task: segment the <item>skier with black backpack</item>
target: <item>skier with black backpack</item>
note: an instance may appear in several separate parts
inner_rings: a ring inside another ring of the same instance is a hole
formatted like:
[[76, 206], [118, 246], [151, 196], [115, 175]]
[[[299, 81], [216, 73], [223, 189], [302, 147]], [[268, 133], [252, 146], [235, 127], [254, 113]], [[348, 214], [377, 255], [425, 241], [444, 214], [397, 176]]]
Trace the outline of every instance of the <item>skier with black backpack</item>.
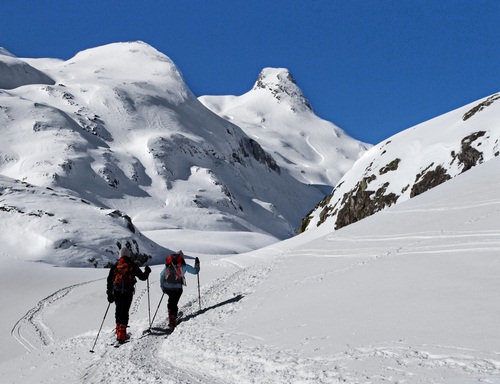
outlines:
[[168, 256], [165, 262], [165, 266], [160, 275], [160, 286], [164, 294], [167, 294], [169, 298], [167, 306], [168, 312], [168, 321], [170, 330], [173, 331], [177, 323], [178, 309], [178, 303], [183, 292], [183, 286], [186, 285], [184, 274], [188, 272], [192, 274], [198, 274], [200, 270], [200, 262], [197, 256], [195, 259], [195, 266], [193, 267], [185, 262], [184, 255], [182, 251], [176, 253]]
[[122, 247], [119, 252], [120, 257], [117, 263], [112, 266], [108, 275], [107, 282], [107, 296], [109, 304], [115, 302], [116, 308], [115, 307], [116, 330], [117, 342], [121, 344], [126, 341], [126, 330], [129, 318], [129, 312], [135, 290], [136, 277], [143, 281], [146, 281], [151, 271], [150, 266], [146, 266], [144, 272], [131, 259], [131, 253], [128, 248]]

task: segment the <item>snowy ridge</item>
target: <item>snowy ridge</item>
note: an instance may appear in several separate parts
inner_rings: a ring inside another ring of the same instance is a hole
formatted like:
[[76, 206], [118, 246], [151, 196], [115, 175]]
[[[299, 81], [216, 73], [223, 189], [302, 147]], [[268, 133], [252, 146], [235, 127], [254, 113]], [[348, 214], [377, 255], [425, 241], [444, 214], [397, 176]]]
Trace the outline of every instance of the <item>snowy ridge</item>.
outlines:
[[318, 204], [314, 211], [303, 220], [302, 231], [327, 223], [332, 228], [338, 229], [371, 215], [392, 205], [400, 203], [418, 195], [468, 170], [477, 165], [491, 160], [500, 154], [500, 95], [495, 94], [404, 131], [373, 147], [347, 172], [331, 194]]
[[54, 80], [42, 72], [36, 69], [27, 63], [17, 58], [9, 52], [0, 47], [0, 89], [12, 89], [31, 84], [54, 84]]

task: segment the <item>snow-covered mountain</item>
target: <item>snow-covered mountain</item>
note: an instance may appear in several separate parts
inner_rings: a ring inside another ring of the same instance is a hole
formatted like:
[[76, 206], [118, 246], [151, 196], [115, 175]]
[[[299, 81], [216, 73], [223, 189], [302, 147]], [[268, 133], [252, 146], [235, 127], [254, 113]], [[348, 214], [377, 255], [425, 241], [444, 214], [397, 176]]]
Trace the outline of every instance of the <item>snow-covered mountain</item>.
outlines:
[[332, 193], [323, 199], [317, 206], [303, 221], [301, 231], [314, 228], [324, 223], [332, 228], [338, 229], [362, 219], [395, 204], [400, 203], [418, 195], [478, 165], [500, 155], [500, 94], [495, 94], [406, 130], [373, 147], [355, 163], [352, 169], [345, 174]]
[[360, 157], [371, 145], [362, 143], [350, 137], [341, 129], [333, 124], [318, 117], [288, 70], [281, 68], [266, 68], [260, 73], [252, 90], [240, 96], [203, 96], [199, 98], [201, 102], [217, 114], [240, 127], [252, 138], [259, 142], [265, 150], [273, 156], [280, 167], [290, 172], [298, 181], [323, 187], [330, 193], [333, 187], [352, 166], [354, 161]]
[[[55, 191], [51, 199], [68, 195], [93, 207], [85, 221], [101, 222], [102, 211], [116, 211], [120, 217], [129, 217], [136, 231], [129, 233], [130, 239], [146, 247], [159, 247], [152, 242], [141, 243], [142, 231], [177, 229], [260, 233], [265, 243], [293, 236], [301, 220], [326, 193], [310, 183], [334, 184], [364, 150], [363, 145], [353, 140], [329, 123], [313, 121], [309, 107], [298, 108], [297, 103], [304, 100], [299, 88], [277, 107], [296, 110], [292, 117], [305, 125], [281, 146], [293, 148], [294, 154], [273, 150], [274, 143], [265, 144], [272, 137], [249, 135], [238, 126], [211, 112], [190, 91], [177, 67], [168, 57], [142, 42], [112, 44], [87, 50], [66, 61], [50, 59], [18, 59], [3, 49], [0, 54], [0, 128], [3, 139], [0, 143], [0, 173], [8, 191], [15, 179]], [[80, 213], [58, 208], [51, 203], [53, 216], [46, 217], [47, 223], [36, 231], [28, 231], [34, 219], [21, 209], [31, 198], [31, 194], [17, 191], [18, 207], [7, 214], [0, 212], [0, 226], [7, 229], [14, 223], [27, 229], [27, 239], [38, 239], [47, 243], [47, 253], [57, 253], [62, 244], [71, 244], [76, 253], [82, 252], [82, 260], [93, 259], [106, 264], [108, 248], [100, 244], [82, 246], [76, 237], [55, 230], [61, 221], [79, 222]], [[299, 175], [297, 170], [305, 155], [311, 158], [310, 168], [323, 162], [325, 167]], [[276, 127], [280, 121], [278, 112], [272, 116], [273, 105], [262, 104], [266, 109], [260, 112], [253, 105], [252, 112], [270, 117]], [[332, 145], [328, 150], [339, 154], [335, 161], [322, 154], [318, 140]], [[114, 245], [116, 233], [111, 229], [100, 234]], [[0, 238], [9, 237], [11, 230], [1, 232]], [[259, 93], [273, 94], [273, 90], [260, 89]], [[307, 132], [313, 128], [322, 132], [317, 135]], [[283, 114], [283, 122], [291, 122], [292, 118]], [[13, 211], [22, 216], [12, 222]], [[84, 225], [78, 231], [95, 230]], [[45, 238], [48, 228], [52, 228], [51, 235]], [[289, 77], [281, 81], [288, 87]], [[23, 240], [29, 249], [31, 240]], [[265, 78], [258, 82], [264, 88]], [[284, 130], [280, 133], [285, 137], [289, 134]], [[313, 122], [317, 127], [306, 127]], [[280, 140], [276, 134], [271, 140]]]

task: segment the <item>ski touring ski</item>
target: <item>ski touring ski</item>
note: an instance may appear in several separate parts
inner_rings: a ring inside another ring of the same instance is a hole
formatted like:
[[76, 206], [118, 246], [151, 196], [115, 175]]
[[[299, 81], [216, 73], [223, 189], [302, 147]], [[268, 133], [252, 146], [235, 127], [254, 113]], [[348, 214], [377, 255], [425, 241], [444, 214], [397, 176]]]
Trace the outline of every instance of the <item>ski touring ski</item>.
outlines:
[[[163, 324], [151, 328], [144, 331], [143, 332], [143, 337], [147, 335], [154, 335], [159, 336], [164, 335], [168, 336], [169, 335], [174, 331], [169, 328], [169, 327], [167, 323], [163, 323]], [[179, 311], [177, 316], [176, 325], [176, 326], [180, 323], [182, 322], [184, 316], [182, 311]]]

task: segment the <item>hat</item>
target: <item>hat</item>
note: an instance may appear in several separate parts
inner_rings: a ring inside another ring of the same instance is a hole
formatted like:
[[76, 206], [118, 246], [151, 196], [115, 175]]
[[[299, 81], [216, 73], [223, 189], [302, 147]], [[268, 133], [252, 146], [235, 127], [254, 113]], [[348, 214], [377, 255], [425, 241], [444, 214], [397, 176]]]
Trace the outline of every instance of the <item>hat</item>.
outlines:
[[130, 257], [131, 255], [131, 253], [129, 249], [125, 247], [121, 248], [119, 253], [120, 257], [126, 256]]

